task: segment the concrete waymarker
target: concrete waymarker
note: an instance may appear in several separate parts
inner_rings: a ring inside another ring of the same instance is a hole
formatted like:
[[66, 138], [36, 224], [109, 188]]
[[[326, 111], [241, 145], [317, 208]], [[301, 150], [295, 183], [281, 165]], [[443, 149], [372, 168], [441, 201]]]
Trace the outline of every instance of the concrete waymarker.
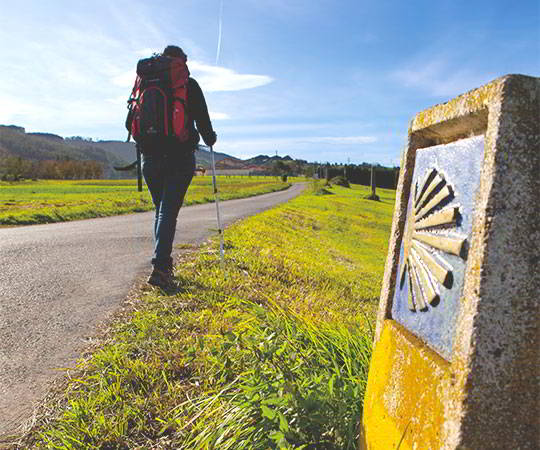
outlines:
[[373, 353], [364, 405], [360, 448], [381, 450], [398, 449], [540, 449], [539, 349], [540, 245], [540, 78], [517, 75], [508, 75], [445, 103], [417, 114], [410, 124], [408, 144], [401, 166], [392, 231], [380, 302]]

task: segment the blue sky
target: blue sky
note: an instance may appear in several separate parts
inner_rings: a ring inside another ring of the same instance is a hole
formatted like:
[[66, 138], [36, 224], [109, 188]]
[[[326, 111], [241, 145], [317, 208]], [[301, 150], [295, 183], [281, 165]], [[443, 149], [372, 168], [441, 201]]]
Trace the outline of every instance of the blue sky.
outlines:
[[[539, 0], [495, 1], [281, 0], [157, 0], [150, 2], [119, 0], [70, 1], [56, 0], [0, 0], [0, 124], [22, 125], [29, 131], [44, 131], [66, 136], [78, 135], [98, 139], [125, 139], [125, 105], [134, 79], [137, 60], [174, 43], [181, 46], [188, 55], [188, 66], [204, 90], [218, 138], [215, 150], [243, 158], [265, 153], [323, 162], [378, 163], [389, 166], [398, 165], [409, 122], [417, 112], [447, 100], [505, 74], [516, 73], [540, 76], [540, 4]], [[216, 63], [220, 18], [222, 27], [219, 57]]]

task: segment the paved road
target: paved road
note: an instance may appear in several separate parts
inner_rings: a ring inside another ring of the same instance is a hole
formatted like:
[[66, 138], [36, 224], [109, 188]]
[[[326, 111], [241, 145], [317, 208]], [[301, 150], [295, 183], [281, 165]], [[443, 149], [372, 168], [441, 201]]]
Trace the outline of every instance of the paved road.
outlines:
[[[93, 334], [96, 326], [114, 312], [126, 297], [138, 278], [149, 273], [151, 253], [153, 249], [152, 230], [153, 212], [64, 223], [0, 229], [0, 435], [14, 429], [32, 411], [32, 404], [46, 393], [48, 382], [60, 373], [56, 368], [72, 367], [87, 339]], [[181, 208], [175, 243], [201, 243], [217, 229], [215, 203]], [[257, 213], [295, 197], [304, 187], [298, 184], [285, 191], [220, 203], [221, 216], [225, 226], [243, 217]]]

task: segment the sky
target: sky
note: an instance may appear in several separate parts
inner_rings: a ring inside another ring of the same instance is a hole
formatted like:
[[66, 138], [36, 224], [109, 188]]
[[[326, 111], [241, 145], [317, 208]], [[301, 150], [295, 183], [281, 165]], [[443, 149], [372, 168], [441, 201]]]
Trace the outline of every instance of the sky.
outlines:
[[408, 124], [415, 114], [511, 72], [540, 77], [540, 0], [471, 0], [309, 0], [129, 0], [47, 0], [0, 0], [0, 124], [24, 126], [28, 132], [47, 132], [65, 136], [81, 136], [99, 140], [125, 140], [126, 101], [131, 91], [137, 61], [173, 43], [185, 49], [191, 74], [202, 87], [218, 139], [214, 149], [244, 159], [261, 154], [286, 156], [310, 161], [340, 163], [378, 163], [385, 166], [397, 166], [406, 143]]

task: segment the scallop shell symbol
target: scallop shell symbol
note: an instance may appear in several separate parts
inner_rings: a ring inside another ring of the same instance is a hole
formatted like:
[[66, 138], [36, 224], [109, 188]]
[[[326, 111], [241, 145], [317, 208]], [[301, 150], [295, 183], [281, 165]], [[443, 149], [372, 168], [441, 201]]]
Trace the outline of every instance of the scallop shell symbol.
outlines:
[[448, 288], [452, 287], [453, 279], [451, 265], [444, 259], [434, 253], [432, 249], [438, 249], [445, 253], [461, 256], [466, 238], [454, 237], [440, 231], [456, 227], [460, 215], [458, 206], [446, 206], [454, 197], [453, 189], [435, 168], [427, 173], [419, 189], [415, 183], [413, 203], [412, 207], [408, 214], [404, 239], [404, 253], [400, 276], [400, 284], [403, 285], [407, 275], [409, 280], [408, 301], [408, 306], [411, 311], [426, 311], [428, 304], [435, 306], [440, 302], [439, 288], [437, 282]]

